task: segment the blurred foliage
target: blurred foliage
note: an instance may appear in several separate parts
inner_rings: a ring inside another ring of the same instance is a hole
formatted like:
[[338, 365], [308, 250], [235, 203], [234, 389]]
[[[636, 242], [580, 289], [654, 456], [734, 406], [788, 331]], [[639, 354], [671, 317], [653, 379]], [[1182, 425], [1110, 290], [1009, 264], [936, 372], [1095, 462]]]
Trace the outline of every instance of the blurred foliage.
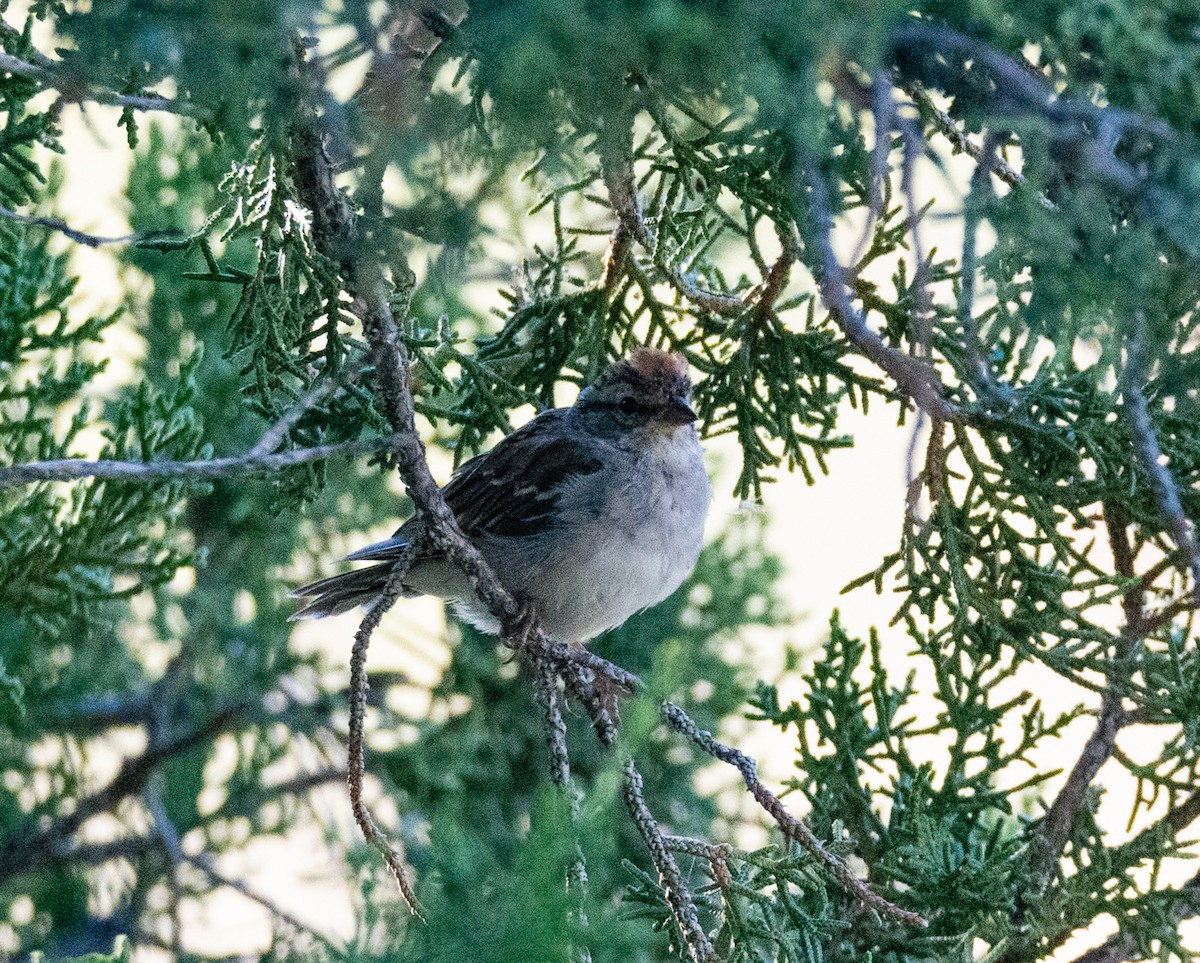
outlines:
[[[620, 2], [73, 4], [0, 4], [0, 466], [75, 456], [164, 461], [242, 455], [313, 387], [337, 386], [287, 427], [283, 450], [369, 437], [388, 430], [344, 277], [364, 251], [387, 268], [429, 441], [457, 464], [642, 342], [684, 352], [698, 376], [696, 403], [707, 435], [734, 435], [742, 456], [735, 494], [768, 502], [776, 472], [836, 473], [848, 407], [888, 406], [911, 433], [912, 410], [822, 301], [824, 213], [808, 183], [827, 182], [852, 296], [888, 350], [928, 360], [959, 416], [913, 449], [911, 497], [895, 549], [853, 587], [897, 590], [893, 624], [856, 640], [835, 619], [797, 700], [760, 681], [744, 629], [787, 623], [758, 525], [739, 518], [708, 547], [689, 585], [593, 645], [646, 680], [648, 696], [624, 704], [623, 748], [638, 757], [651, 809], [694, 849], [680, 857], [722, 960], [1036, 961], [1100, 918], [1116, 920], [1118, 958], [1189, 959], [1178, 924], [1196, 913], [1198, 883], [1163, 884], [1195, 850], [1182, 834], [1200, 808], [1200, 680], [1187, 565], [1128, 407], [1139, 393], [1188, 520], [1200, 519], [1200, 270], [1200, 16], [1193, 4], [1072, 0], [1066, 3]], [[343, 947], [314, 919], [274, 914], [270, 959], [664, 960], [683, 952], [662, 891], [619, 804], [619, 773], [577, 714], [567, 720], [580, 812], [548, 787], [545, 739], [530, 687], [491, 639], [455, 626], [449, 667], [428, 691], [393, 673], [375, 680], [370, 768], [396, 806], [430, 923], [411, 922], [374, 859], [311, 790], [342, 779], [345, 667], [291, 643], [285, 589], [406, 509], [376, 460], [312, 462], [257, 479], [42, 482], [0, 490], [0, 953], [106, 954], [116, 936], [190, 956], [179, 908], [224, 884], [215, 857], [317, 826], [354, 891], [355, 938]], [[656, 725], [653, 700], [676, 698], [710, 731], [744, 711], [795, 741], [792, 807], [881, 894], [930, 918], [923, 932], [886, 924], [852, 901], [795, 843], [703, 848], [741, 834], [749, 817], [693, 787], [705, 756]], [[61, 143], [60, 117], [82, 104], [95, 128], [127, 138], [132, 154], [125, 213], [144, 242], [111, 249], [124, 303], [94, 318], [78, 307], [91, 275], [39, 218], [72, 216], [59, 199], [64, 175], [87, 177]], [[1068, 730], [1085, 731], [1100, 695], [1118, 708], [1108, 766], [1069, 814], [1062, 860], [1039, 856], [1060, 777], [1040, 763]], [[314, 116], [359, 231], [349, 249], [330, 249], [327, 212], [304, 207], [295, 162]], [[963, 138], [1020, 164], [1021, 178], [958, 177]], [[951, 210], [962, 249], [919, 248], [914, 226]], [[640, 223], [613, 230], [622, 171], [632, 172]], [[1103, 790], [1114, 769], [1137, 783], [1133, 812], [1116, 812]], [[939, 185], [938, 203], [908, 194], [913, 162]], [[589, 877], [582, 903], [566, 885], [579, 845]], [[1067, 711], [1048, 713], [1031, 685], [1069, 691]], [[881, 654], [908, 646], [903, 681]], [[1143, 373], [1128, 361], [1136, 339], [1150, 359]]]

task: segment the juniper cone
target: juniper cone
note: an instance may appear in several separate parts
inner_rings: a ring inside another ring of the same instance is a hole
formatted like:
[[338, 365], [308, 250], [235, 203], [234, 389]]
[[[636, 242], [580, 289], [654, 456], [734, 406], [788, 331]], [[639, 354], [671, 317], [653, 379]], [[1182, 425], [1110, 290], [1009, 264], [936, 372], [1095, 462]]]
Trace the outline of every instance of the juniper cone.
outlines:
[[[510, 592], [529, 603], [547, 634], [562, 641], [584, 642], [669, 596], [692, 571], [700, 551], [710, 492], [695, 424], [687, 365], [681, 356], [645, 347], [611, 366], [568, 407], [544, 411], [489, 451], [463, 464], [443, 492], [464, 533], [474, 542]], [[346, 559], [377, 564], [313, 582], [292, 592], [308, 602], [292, 619], [322, 618], [376, 602], [393, 568], [419, 539], [422, 519], [410, 519], [390, 538], [354, 552]], [[456, 600], [462, 616], [484, 631], [498, 631], [497, 621], [475, 598], [464, 572], [441, 553], [427, 552], [412, 560], [404, 582], [405, 595], [431, 594]]]

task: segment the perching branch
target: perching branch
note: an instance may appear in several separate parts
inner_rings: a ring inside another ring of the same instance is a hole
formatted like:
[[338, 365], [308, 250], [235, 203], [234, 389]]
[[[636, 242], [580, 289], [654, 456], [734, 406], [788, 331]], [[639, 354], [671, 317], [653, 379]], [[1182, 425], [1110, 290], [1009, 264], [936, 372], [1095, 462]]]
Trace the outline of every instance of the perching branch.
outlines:
[[[331, 160], [316, 122], [296, 129], [294, 178], [302, 201], [313, 213], [313, 237], [319, 249], [338, 263], [352, 303], [351, 311], [360, 318], [373, 363], [380, 406], [394, 433], [392, 455], [422, 523], [423, 548], [443, 553], [463, 570], [477, 596], [502, 625], [504, 641], [530, 661], [538, 675], [547, 673], [563, 678], [569, 694], [584, 706], [603, 745], [612, 747], [616, 740], [616, 724], [602, 690], [635, 688], [636, 678], [593, 656], [580, 654], [546, 637], [537, 625], [522, 617], [521, 608], [460, 529], [428, 467], [424, 447], [416, 430], [414, 405], [409, 383], [409, 359], [390, 303], [386, 281], [346, 197], [335, 187]], [[624, 800], [654, 862], [675, 920], [695, 961], [715, 960], [715, 953], [699, 920], [692, 895], [641, 792], [641, 777], [632, 758], [625, 766]], [[359, 822], [371, 843], [379, 848], [380, 834], [361, 803], [362, 753], [362, 710], [365, 705], [365, 655], [371, 634], [398, 593], [404, 572], [398, 569], [389, 580], [383, 599], [366, 615], [356, 635], [351, 682], [352, 719], [351, 792]], [[642, 244], [650, 239], [638, 212], [630, 168], [607, 166], [606, 178], [620, 220], [633, 239]], [[773, 301], [782, 287], [790, 261], [782, 259], [763, 284], [763, 294]], [[385, 846], [385, 856], [411, 908], [416, 902], [395, 853]], [[550, 732], [557, 776], [565, 781], [565, 745]], [[744, 312], [746, 301], [719, 296], [709, 309]], [[801, 833], [799, 821], [785, 814], [779, 818], [793, 837]], [[865, 887], [842, 868], [848, 879], [858, 895]], [[549, 714], [552, 728], [557, 729], [552, 702]], [[607, 685], [596, 686], [597, 672]], [[790, 258], [793, 249], [785, 244], [785, 256]], [[779, 803], [768, 792], [763, 798]], [[876, 897], [876, 905], [891, 906]]]

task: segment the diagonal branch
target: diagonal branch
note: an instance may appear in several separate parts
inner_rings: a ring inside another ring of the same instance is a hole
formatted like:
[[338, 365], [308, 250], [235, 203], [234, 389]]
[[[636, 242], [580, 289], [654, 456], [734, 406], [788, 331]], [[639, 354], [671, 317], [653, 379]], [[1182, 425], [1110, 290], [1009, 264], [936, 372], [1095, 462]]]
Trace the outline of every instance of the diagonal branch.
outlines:
[[833, 226], [829, 200], [829, 190], [815, 160], [809, 159], [807, 178], [809, 204], [816, 227], [820, 259], [818, 284], [826, 306], [852, 346], [889, 375], [901, 390], [927, 414], [947, 423], [959, 423], [965, 419], [961, 409], [945, 397], [945, 389], [935, 369], [927, 360], [903, 353], [889, 345], [868, 325], [865, 315], [853, 303], [846, 282], [845, 272], [834, 251], [832, 241]]
[[1129, 420], [1129, 428], [1136, 451], [1153, 484], [1161, 513], [1179, 550], [1184, 554], [1192, 579], [1193, 602], [1200, 606], [1200, 548], [1197, 544], [1193, 523], [1184, 513], [1177, 484], [1167, 464], [1152, 423], [1144, 391], [1147, 378], [1145, 353], [1146, 321], [1144, 314], [1139, 311], [1136, 316], [1127, 351], [1127, 365], [1122, 382], [1122, 395]]
[[[1128, 721], [1128, 714], [1123, 708], [1120, 688], [1111, 680], [1104, 692], [1097, 721], [1066, 781], [1040, 823], [1033, 865], [1034, 874], [1039, 889], [1047, 884], [1066, 844], [1076, 817], [1094, 777], [1115, 750], [1117, 733]], [[1105, 505], [1104, 518], [1118, 576], [1134, 583], [1126, 592], [1123, 600], [1125, 623], [1115, 657], [1113, 676], [1125, 676], [1128, 670], [1115, 668], [1128, 663], [1141, 636], [1143, 600], [1140, 584], [1135, 581], [1133, 551], [1129, 542], [1125, 517], [1117, 505]]]
[[[1090, 950], [1075, 959], [1073, 963], [1124, 963], [1131, 960], [1146, 958], [1147, 954], [1142, 951], [1133, 935], [1118, 933], [1101, 945]], [[1177, 890], [1173, 891], [1177, 899], [1170, 913], [1178, 923], [1200, 915], [1200, 874], [1198, 874]]]
[[243, 704], [236, 704], [217, 713], [197, 730], [174, 738], [125, 761], [115, 777], [103, 788], [79, 801], [71, 812], [54, 820], [42, 830], [16, 832], [0, 843], [0, 884], [35, 868], [45, 861], [53, 861], [58, 850], [93, 816], [110, 810], [122, 800], [140, 790], [164, 762], [210, 741], [213, 737], [231, 727], [240, 719], [245, 708]]
[[902, 909], [874, 892], [866, 883], [854, 876], [847, 865], [827, 849], [804, 822], [788, 812], [785, 805], [759, 780], [755, 761], [745, 753], [717, 741], [710, 732], [703, 730], [678, 706], [665, 701], [660, 708], [660, 715], [670, 728], [686, 737], [705, 753], [734, 767], [741, 775], [748, 791], [779, 827], [786, 839], [793, 840], [825, 867], [845, 891], [882, 916], [913, 926], [926, 927], [929, 923], [917, 913]]

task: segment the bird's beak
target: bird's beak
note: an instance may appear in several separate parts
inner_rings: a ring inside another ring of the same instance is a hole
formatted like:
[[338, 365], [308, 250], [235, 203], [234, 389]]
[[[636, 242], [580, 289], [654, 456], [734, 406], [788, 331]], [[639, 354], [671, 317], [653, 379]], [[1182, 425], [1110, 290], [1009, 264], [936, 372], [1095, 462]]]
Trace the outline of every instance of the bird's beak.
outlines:
[[697, 420], [697, 415], [684, 396], [680, 395], [670, 399], [661, 411], [662, 420], [674, 425], [682, 425], [689, 424]]

